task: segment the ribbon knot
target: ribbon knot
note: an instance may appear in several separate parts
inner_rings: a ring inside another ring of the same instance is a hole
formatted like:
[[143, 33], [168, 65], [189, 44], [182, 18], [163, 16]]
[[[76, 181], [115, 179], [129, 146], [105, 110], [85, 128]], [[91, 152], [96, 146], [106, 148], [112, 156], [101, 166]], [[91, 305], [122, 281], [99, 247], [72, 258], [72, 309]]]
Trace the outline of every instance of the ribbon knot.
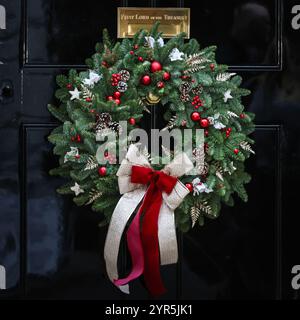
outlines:
[[165, 193], [170, 194], [175, 186], [178, 180], [176, 178], [166, 174], [162, 171], [156, 171], [150, 168], [138, 166], [132, 166], [131, 178], [131, 182], [134, 183], [142, 184], [146, 185], [150, 184], [150, 185], [154, 183], [158, 189], [162, 192], [167, 192]]

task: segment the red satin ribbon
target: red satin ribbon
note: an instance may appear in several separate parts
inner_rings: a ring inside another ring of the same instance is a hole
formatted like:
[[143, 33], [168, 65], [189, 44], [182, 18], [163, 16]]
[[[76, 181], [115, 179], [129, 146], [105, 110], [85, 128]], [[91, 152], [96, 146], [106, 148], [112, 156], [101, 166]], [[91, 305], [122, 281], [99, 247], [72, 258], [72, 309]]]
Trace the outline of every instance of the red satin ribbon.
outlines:
[[[124, 279], [115, 280], [115, 285], [123, 285], [143, 274], [147, 288], [154, 297], [162, 294], [166, 291], [163, 284], [160, 273], [159, 245], [158, 236], [158, 218], [163, 199], [162, 192], [170, 194], [177, 182], [176, 178], [168, 175], [161, 171], [155, 171], [149, 168], [138, 166], [132, 166], [131, 182], [140, 184], [149, 185], [143, 201], [127, 232], [127, 241], [132, 261], [132, 272]], [[142, 228], [140, 228], [141, 219], [142, 217]]]

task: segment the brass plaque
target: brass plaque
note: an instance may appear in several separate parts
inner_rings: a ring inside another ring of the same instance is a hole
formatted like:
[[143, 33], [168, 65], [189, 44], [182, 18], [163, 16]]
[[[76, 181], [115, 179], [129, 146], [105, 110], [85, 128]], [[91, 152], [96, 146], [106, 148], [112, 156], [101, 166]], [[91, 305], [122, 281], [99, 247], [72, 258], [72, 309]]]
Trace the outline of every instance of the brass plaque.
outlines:
[[151, 8], [129, 7], [118, 7], [118, 38], [129, 38], [133, 37], [135, 33], [141, 29], [150, 30], [153, 24], [158, 21], [160, 22], [159, 31], [163, 33], [164, 38], [170, 38], [175, 36], [182, 32], [186, 32], [186, 38], [190, 37], [190, 8]]

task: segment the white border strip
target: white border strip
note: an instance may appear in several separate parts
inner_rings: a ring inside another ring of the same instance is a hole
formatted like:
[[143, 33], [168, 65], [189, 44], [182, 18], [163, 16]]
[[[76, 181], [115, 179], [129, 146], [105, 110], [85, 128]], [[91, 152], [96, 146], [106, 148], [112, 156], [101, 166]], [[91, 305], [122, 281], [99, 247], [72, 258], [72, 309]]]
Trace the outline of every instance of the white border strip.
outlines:
[[0, 290], [5, 290], [6, 288], [6, 271], [4, 266], [0, 265]]

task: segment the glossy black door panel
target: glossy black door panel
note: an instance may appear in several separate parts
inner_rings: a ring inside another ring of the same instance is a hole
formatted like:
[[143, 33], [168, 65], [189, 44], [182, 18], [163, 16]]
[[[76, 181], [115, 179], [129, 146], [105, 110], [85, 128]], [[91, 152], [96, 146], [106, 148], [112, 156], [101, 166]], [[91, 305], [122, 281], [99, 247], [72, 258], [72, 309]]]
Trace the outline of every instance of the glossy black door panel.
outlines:
[[54, 125], [23, 125], [21, 130], [22, 158], [22, 205], [23, 209], [21, 251], [22, 270], [24, 274], [23, 288], [28, 297], [41, 299], [100, 299], [100, 300], [121, 298], [120, 293], [110, 285], [105, 276], [102, 254], [106, 230], [98, 226], [102, 219], [101, 215], [92, 212], [86, 208], [78, 208], [72, 203], [71, 198], [66, 199], [56, 194], [56, 188], [63, 183], [62, 179], [49, 176], [48, 171], [56, 165], [57, 158], [53, 156], [51, 150], [52, 146], [47, 141], [47, 137]]
[[52, 1], [42, 0], [26, 0], [24, 4], [25, 6], [24, 19], [26, 55], [25, 64], [75, 64], [79, 65], [85, 63], [85, 59], [94, 53], [94, 44], [99, 41], [101, 34], [103, 28], [109, 28], [112, 37], [115, 38], [117, 33], [117, 27], [116, 23], [117, 19], [117, 7], [122, 5], [122, 0], [106, 1], [108, 2], [88, 0], [83, 3], [69, 0], [63, 1], [56, 0]]
[[[148, 6], [173, 7], [182, 6], [191, 8], [191, 36], [197, 38], [203, 46], [214, 44], [218, 45], [218, 61], [235, 66], [268, 66], [272, 68], [281, 68], [281, 31], [280, 6], [281, 0], [246, 1], [242, 2], [235, 0], [227, 1], [225, 8], [221, 7], [219, 1], [204, 1], [198, 2], [186, 0], [184, 1], [128, 1], [128, 6]], [[116, 37], [117, 6], [123, 6], [125, 2], [120, 0], [106, 3], [89, 0], [84, 3], [68, 1], [61, 1], [25, 0], [24, 24], [26, 55], [25, 63], [31, 65], [47, 64], [54, 65], [83, 65], [86, 58], [93, 53], [94, 45], [100, 38], [100, 30], [108, 26], [112, 37]]]
[[0, 118], [0, 199], [1, 206], [0, 211], [0, 264], [6, 268], [6, 291], [0, 290], [0, 296], [15, 294], [20, 280], [19, 240], [20, 216], [19, 190], [18, 167], [18, 128], [20, 116], [19, 112], [20, 100], [20, 83], [19, 60], [20, 29], [21, 7], [19, 2], [15, 3], [8, 0], [1, 1], [0, 54], [0, 109], [1, 113]]
[[192, 8], [191, 13], [191, 36], [197, 38], [203, 46], [214, 44], [218, 46], [218, 61], [234, 66], [271, 66], [280, 68], [281, 64], [280, 49], [281, 38], [280, 13], [280, 0], [242, 1], [234, 0], [226, 1], [226, 5], [222, 5], [219, 1], [206, 0], [197, 2], [197, 8], [194, 8], [194, 1], [190, 0], [184, 0], [184, 6]]
[[[275, 195], [279, 195], [281, 187], [280, 147], [281, 141], [280, 127], [258, 127], [255, 133], [256, 147], [255, 145], [256, 158], [248, 162], [247, 167], [253, 178], [247, 188], [250, 200], [246, 204], [236, 201], [236, 206], [232, 208], [224, 207], [219, 218], [215, 221], [208, 221], [202, 229], [197, 229], [183, 236], [182, 282], [182, 299], [275, 299], [281, 296], [281, 249], [279, 241], [281, 234], [280, 226], [281, 216], [281, 208], [279, 200]], [[196, 251], [198, 253], [197, 259], [193, 258]]]

